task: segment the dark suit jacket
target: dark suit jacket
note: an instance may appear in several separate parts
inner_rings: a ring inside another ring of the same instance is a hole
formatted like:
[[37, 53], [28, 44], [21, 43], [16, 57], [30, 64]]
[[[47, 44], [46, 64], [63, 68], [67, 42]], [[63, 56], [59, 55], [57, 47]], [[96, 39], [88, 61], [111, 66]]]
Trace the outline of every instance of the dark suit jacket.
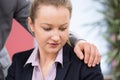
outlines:
[[[101, 72], [100, 65], [95, 66], [97, 67], [92, 68], [88, 68], [86, 64], [85, 65], [83, 61], [78, 59], [73, 51], [73, 50], [70, 46], [66, 44], [63, 49], [63, 68], [60, 63], [59, 65], [58, 63], [57, 68], [56, 79], [54, 80], [103, 80], [103, 76]], [[8, 71], [8, 75], [6, 79], [7, 80], [32, 80], [33, 66], [32, 68], [31, 64], [26, 64], [28, 65], [24, 66], [26, 62], [33, 50], [32, 48], [31, 50], [30, 50], [16, 54], [14, 55], [12, 64], [9, 69]]]
[[29, 11], [29, 8], [30, 0], [0, 0], [0, 51], [2, 49], [9, 34], [12, 27], [12, 23], [13, 19], [17, 20], [19, 23], [23, 25], [23, 28], [24, 26], [27, 30], [27, 19]]
[[0, 63], [0, 80], [5, 80], [2, 68], [2, 65]]

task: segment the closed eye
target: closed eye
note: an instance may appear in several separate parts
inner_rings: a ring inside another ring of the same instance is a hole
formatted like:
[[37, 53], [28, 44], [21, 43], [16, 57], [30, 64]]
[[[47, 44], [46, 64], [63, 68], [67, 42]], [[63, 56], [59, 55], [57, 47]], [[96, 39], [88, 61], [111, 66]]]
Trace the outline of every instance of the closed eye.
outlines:
[[59, 28], [59, 30], [64, 31], [69, 27], [65, 27], [63, 28]]
[[46, 31], [49, 31], [53, 29], [51, 28], [42, 28]]

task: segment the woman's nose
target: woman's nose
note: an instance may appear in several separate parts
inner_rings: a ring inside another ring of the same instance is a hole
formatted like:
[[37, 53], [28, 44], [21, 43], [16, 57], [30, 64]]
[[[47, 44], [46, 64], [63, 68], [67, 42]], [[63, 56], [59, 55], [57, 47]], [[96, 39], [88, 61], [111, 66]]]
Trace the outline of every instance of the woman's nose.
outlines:
[[60, 39], [60, 35], [59, 32], [54, 32], [52, 36], [52, 40], [57, 41], [61, 40]]

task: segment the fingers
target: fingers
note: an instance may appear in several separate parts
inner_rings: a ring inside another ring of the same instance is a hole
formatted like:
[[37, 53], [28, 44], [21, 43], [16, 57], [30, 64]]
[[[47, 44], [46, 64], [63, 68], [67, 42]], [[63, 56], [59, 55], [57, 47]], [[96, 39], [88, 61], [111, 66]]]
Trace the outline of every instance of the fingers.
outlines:
[[90, 53], [91, 50], [90, 50], [89, 46], [85, 46], [84, 50], [84, 54], [85, 58], [84, 56], [84, 61], [87, 65], [88, 64], [90, 57], [91, 54]]
[[88, 66], [91, 67], [92, 66], [95, 58], [95, 53], [94, 55], [95, 51], [93, 46], [90, 47], [90, 53], [89, 51], [90, 57], [89, 56]]
[[89, 47], [88, 45], [88, 47], [84, 49], [85, 54], [85, 58], [84, 59], [85, 63], [87, 63], [89, 67], [93, 67], [100, 63], [101, 58], [100, 54], [97, 49], [97, 47], [92, 44], [91, 43]]
[[101, 56], [99, 52], [97, 63], [98, 64], [99, 64], [101, 60]]
[[93, 67], [97, 65], [95, 64], [99, 64], [101, 59], [101, 56], [97, 49], [96, 48], [96, 53], [99, 53], [97, 54], [96, 54], [92, 64]]
[[[96, 46], [90, 43], [83, 41], [82, 42], [80, 41], [78, 42], [77, 43], [75, 47], [74, 46], [74, 51], [78, 57], [82, 60], [84, 59], [84, 61], [87, 65], [88, 64], [89, 67], [93, 67], [100, 63], [101, 57], [101, 56]], [[84, 55], [83, 53], [84, 51]]]
[[82, 60], [84, 59], [84, 55], [83, 55], [82, 51], [79, 46], [75, 46], [74, 51], [78, 57]]

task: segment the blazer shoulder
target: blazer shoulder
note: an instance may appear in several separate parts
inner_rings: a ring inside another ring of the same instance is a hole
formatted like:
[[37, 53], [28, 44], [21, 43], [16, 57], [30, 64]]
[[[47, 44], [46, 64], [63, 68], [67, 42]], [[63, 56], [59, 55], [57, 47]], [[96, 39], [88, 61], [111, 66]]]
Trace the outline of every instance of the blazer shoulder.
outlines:
[[[63, 51], [64, 55], [69, 56], [68, 59], [69, 57], [70, 61], [74, 61], [74, 59], [76, 63], [77, 62], [81, 64], [81, 63], [84, 61], [79, 59], [74, 51], [74, 48], [67, 43], [66, 43], [64, 47], [63, 46]], [[66, 55], [66, 53], [67, 53], [67, 54]]]
[[14, 54], [12, 58], [12, 61], [16, 61], [23, 62], [23, 65], [25, 63], [31, 54], [34, 48], [32, 48], [32, 49], [24, 51], [19, 52]]
[[[70, 62], [69, 71], [68, 75], [70, 72], [72, 75], [70, 76], [74, 76], [73, 75], [78, 77], [79, 76], [81, 80], [86, 80], [84, 79], [89, 80], [103, 80], [103, 75], [101, 71], [100, 64], [94, 67], [91, 67], [91, 68], [87, 66], [88, 65], [84, 63], [84, 60], [80, 60], [74, 52], [74, 49], [70, 46], [67, 44], [66, 44], [63, 49], [64, 53], [63, 51], [64, 55], [63, 53], [64, 57], [63, 55], [63, 61], [67, 63], [68, 62]], [[76, 73], [76, 75], [72, 74], [74, 72]], [[74, 79], [72, 80], [76, 80], [78, 79]]]

